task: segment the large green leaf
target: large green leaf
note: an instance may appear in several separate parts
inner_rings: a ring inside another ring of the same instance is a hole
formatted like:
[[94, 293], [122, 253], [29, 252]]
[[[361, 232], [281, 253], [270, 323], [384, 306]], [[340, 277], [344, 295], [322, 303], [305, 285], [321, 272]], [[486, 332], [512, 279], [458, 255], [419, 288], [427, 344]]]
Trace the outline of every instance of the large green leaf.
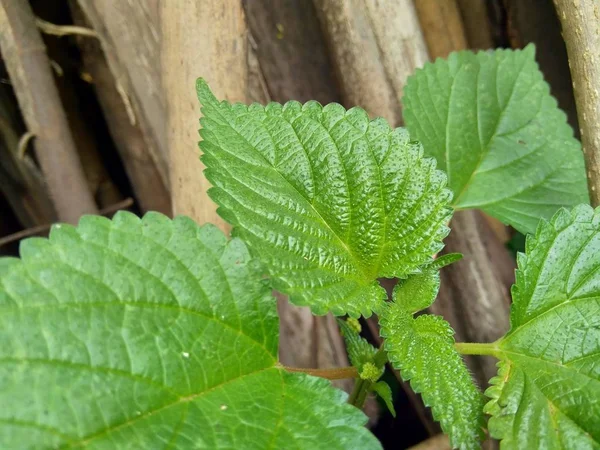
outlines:
[[423, 157], [421, 145], [411, 141], [405, 129], [392, 130], [382, 118], [371, 121], [361, 108], [347, 110], [337, 104], [322, 106], [316, 102], [258, 105], [248, 106], [217, 101], [203, 80], [199, 80], [197, 88], [202, 110], [201, 148], [208, 178], [214, 186], [209, 192], [218, 205], [221, 216], [234, 225], [234, 230], [267, 265], [277, 289], [289, 295], [294, 304], [310, 306], [313, 312], [369, 316], [386, 298], [384, 291], [376, 281], [378, 277], [403, 277], [416, 271], [442, 247], [441, 241], [448, 233], [447, 223], [451, 213], [445, 175], [435, 169], [435, 161]]
[[570, 212], [562, 209], [552, 219], [550, 223], [542, 222], [535, 236], [527, 238], [526, 255], [519, 254], [517, 278], [513, 291], [510, 332], [495, 345], [497, 354], [501, 359], [499, 376], [492, 380], [493, 386], [486, 393], [493, 399], [485, 408], [492, 416], [488, 425], [493, 436], [502, 439], [502, 447], [508, 449], [585, 449], [600, 448], [600, 210], [593, 211], [590, 206], [580, 206]]
[[158, 214], [148, 214], [141, 220], [128, 213], [119, 213], [113, 221], [97, 217], [84, 217], [78, 227], [55, 225], [49, 240], [36, 238], [22, 242], [20, 259], [0, 258], [0, 449], [58, 448], [148, 449], [153, 448], [195, 449], [240, 448], [380, 448], [376, 440], [362, 425], [366, 422], [362, 412], [344, 403], [345, 394], [332, 388], [326, 380], [288, 373], [277, 364], [278, 322], [274, 300], [258, 266], [250, 259], [244, 243], [236, 239], [229, 242], [214, 226], [199, 227], [187, 218], [168, 219]]
[[466, 51], [451, 54], [447, 60], [438, 59], [435, 63], [427, 64], [408, 80], [403, 101], [405, 123], [412, 136], [421, 141], [427, 154], [436, 158], [440, 167], [448, 173], [448, 185], [454, 192], [454, 206], [458, 209], [479, 208], [524, 232], [534, 232], [540, 218], [550, 218], [559, 207], [588, 203], [582, 149], [551, 93], [535, 61], [535, 49], [532, 44], [521, 51], [503, 50], [474, 53]]
[[397, 300], [387, 305], [380, 314], [381, 334], [385, 339], [385, 346], [392, 364], [399, 370], [403, 379], [409, 381], [413, 390], [421, 394], [425, 404], [432, 407], [433, 416], [441, 425], [444, 432], [449, 435], [453, 447], [464, 449], [479, 449], [483, 431], [483, 396], [475, 385], [461, 357], [454, 348], [453, 331], [448, 323], [440, 316], [422, 315], [416, 318]]

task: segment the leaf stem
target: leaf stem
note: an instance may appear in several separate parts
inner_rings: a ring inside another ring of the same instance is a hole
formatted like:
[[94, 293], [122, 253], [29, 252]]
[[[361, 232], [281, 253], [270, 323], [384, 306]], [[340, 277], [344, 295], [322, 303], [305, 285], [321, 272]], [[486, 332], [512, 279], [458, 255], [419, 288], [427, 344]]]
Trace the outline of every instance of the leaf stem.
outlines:
[[289, 372], [301, 372], [310, 375], [328, 379], [330, 380], [334, 380], [350, 378], [355, 378], [359, 377], [358, 370], [354, 367], [346, 367], [326, 369], [314, 368], [304, 368], [286, 367], [282, 367]]
[[368, 389], [372, 383], [368, 380], [358, 378], [355, 383], [353, 390], [349, 396], [348, 403], [360, 409], [363, 407], [368, 393]]
[[498, 348], [496, 343], [455, 343], [455, 347], [458, 352], [465, 355], [489, 355], [499, 357], [500, 349]]

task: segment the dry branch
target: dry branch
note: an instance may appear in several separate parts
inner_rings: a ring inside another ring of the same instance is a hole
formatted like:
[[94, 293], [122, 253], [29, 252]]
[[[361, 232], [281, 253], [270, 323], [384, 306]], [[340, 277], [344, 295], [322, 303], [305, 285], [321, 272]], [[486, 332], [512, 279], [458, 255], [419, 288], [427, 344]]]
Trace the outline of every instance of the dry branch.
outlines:
[[422, 28], [431, 60], [441, 57], [447, 56], [450, 52], [465, 49], [468, 47], [460, 13], [456, 0], [415, 0], [415, 5], [420, 23]]
[[314, 2], [327, 38], [341, 88], [344, 103], [348, 106], [358, 105], [366, 109], [370, 115], [384, 117], [393, 125], [401, 125], [401, 110], [400, 101], [405, 80], [418, 67], [422, 66], [427, 59], [427, 52], [411, 0], [392, 1], [388, 0], [375, 2], [362, 0], [325, 0]]
[[596, 0], [555, 0], [558, 15], [562, 25], [563, 35], [566, 43], [570, 66], [577, 109], [580, 132], [586, 165], [589, 191], [592, 206], [596, 207], [600, 205], [600, 24], [600, 3]]
[[46, 186], [42, 175], [33, 159], [25, 150], [31, 140], [25, 137], [34, 136], [30, 133], [23, 133], [21, 128], [18, 124], [19, 119], [18, 107], [12, 96], [8, 94], [9, 88], [5, 85], [0, 85], [0, 188], [19, 221], [23, 226], [28, 227], [55, 221], [56, 215]]
[[168, 107], [168, 134], [171, 186], [174, 213], [189, 215], [199, 223], [210, 222], [218, 224], [222, 229], [228, 229], [228, 225], [216, 215], [216, 207], [206, 194], [209, 184], [202, 174], [203, 167], [199, 160], [199, 150], [197, 145], [200, 110], [195, 93], [195, 82], [198, 77], [203, 77], [208, 81], [218, 97], [234, 101], [246, 101], [248, 81], [246, 27], [241, 2], [234, 0], [207, 0], [200, 2], [193, 0], [182, 0], [174, 2], [163, 2], [161, 11], [162, 31], [162, 56], [163, 78]]
[[85, 178], [59, 97], [44, 46], [36, 26], [34, 17], [28, 2], [16, 2], [12, 0], [0, 0], [0, 48], [15, 90], [23, 116], [29, 130], [36, 136], [34, 143], [37, 157], [43, 172], [59, 219], [66, 222], [75, 223], [82, 214], [97, 212], [96, 206], [87, 186]]
[[[142, 158], [150, 158], [151, 162], [146, 165], [153, 165], [160, 177], [160, 183], [168, 189], [169, 181], [167, 158], [166, 119], [166, 99], [161, 83], [159, 14], [160, 0], [135, 1], [131, 0], [112, 0], [98, 1], [76, 0], [84, 14], [85, 20], [97, 34], [109, 68], [114, 78], [114, 85], [126, 110], [130, 125], [140, 128], [145, 144], [145, 149]], [[167, 3], [181, 3], [168, 1]], [[112, 90], [108, 95], [112, 97]]]
[[[145, 135], [139, 124], [132, 124], [129, 119], [126, 105], [117, 87], [117, 83], [109, 67], [99, 41], [95, 39], [80, 37], [77, 41], [82, 52], [85, 69], [90, 75], [111, 136], [120, 155], [141, 211], [157, 211], [167, 215], [172, 214], [170, 193], [162, 173], [166, 168], [166, 163], [161, 172], [155, 159], [148, 150], [152, 145], [152, 136]], [[85, 17], [75, 1], [70, 1], [71, 8], [74, 20], [77, 24], [88, 26]]]
[[457, 2], [469, 48], [474, 49], [490, 49], [495, 47], [493, 39], [492, 27], [488, 12], [488, 5], [486, 1], [478, 0], [457, 0]]

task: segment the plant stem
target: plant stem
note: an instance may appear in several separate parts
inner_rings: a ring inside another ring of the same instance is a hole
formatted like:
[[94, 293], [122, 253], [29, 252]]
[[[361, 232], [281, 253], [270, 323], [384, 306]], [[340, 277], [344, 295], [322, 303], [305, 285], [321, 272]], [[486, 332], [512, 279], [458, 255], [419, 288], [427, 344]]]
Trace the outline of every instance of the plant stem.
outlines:
[[495, 343], [455, 343], [455, 347], [458, 352], [465, 355], [489, 355], [493, 356], [498, 357], [500, 351]]
[[285, 370], [289, 372], [301, 372], [310, 375], [328, 379], [330, 380], [334, 380], [350, 378], [357, 378], [359, 375], [357, 369], [354, 367], [347, 367], [326, 369], [310, 368], [306, 368], [284, 367]]
[[367, 396], [368, 390], [371, 384], [370, 380], [365, 380], [359, 377], [356, 381], [353, 389], [347, 402], [360, 409], [363, 407]]

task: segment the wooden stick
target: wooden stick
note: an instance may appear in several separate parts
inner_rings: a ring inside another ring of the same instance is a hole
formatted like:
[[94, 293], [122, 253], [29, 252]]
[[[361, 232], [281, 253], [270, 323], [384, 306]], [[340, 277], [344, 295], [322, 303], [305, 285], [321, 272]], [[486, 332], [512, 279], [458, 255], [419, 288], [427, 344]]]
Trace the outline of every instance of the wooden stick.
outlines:
[[239, 0], [180, 0], [162, 2], [161, 16], [163, 77], [168, 109], [168, 133], [171, 188], [174, 213], [188, 215], [199, 223], [213, 222], [226, 231], [230, 227], [216, 215], [216, 206], [206, 193], [209, 183], [202, 174], [203, 166], [199, 160], [198, 135], [200, 108], [195, 91], [195, 81], [200, 76], [208, 81], [218, 98], [245, 102], [247, 98], [248, 69], [247, 64], [247, 31], [242, 5]]
[[[87, 57], [84, 50], [84, 59], [87, 66], [90, 61], [96, 63], [94, 74], [103, 85], [103, 89], [98, 89], [98, 96], [105, 113], [110, 130], [118, 149], [122, 152], [124, 142], [133, 146], [126, 150], [136, 155], [123, 158], [137, 160], [126, 168], [129, 176], [133, 173], [129, 168], [137, 166], [149, 175], [153, 175], [144, 182], [156, 183], [159, 191], [169, 190], [169, 174], [167, 157], [166, 120], [167, 116], [166, 107], [167, 97], [161, 81], [159, 7], [163, 2], [155, 0], [134, 1], [112, 0], [95, 1], [83, 0], [70, 0], [76, 24], [94, 29], [99, 39], [79, 39], [79, 44], [92, 49], [92, 58]], [[123, 107], [130, 127], [113, 125], [121, 120]], [[143, 201], [140, 195], [140, 203], [144, 209], [156, 207], [151, 202]], [[133, 183], [138, 185], [136, 193], [139, 197], [139, 173]], [[136, 135], [127, 143], [127, 135], [130, 131]], [[115, 90], [121, 100], [114, 99]], [[160, 208], [166, 203], [160, 198]], [[118, 109], [118, 114], [113, 113], [113, 107]], [[96, 42], [100, 42], [101, 52], [98, 48]], [[116, 135], [123, 132], [125, 137]], [[142, 163], [148, 170], [141, 168]], [[73, 8], [76, 2], [79, 8]], [[115, 20], [116, 16], [124, 20]], [[139, 141], [140, 133], [143, 141]]]
[[469, 48], [474, 49], [490, 49], [494, 47], [493, 36], [488, 11], [488, 6], [485, 1], [477, 0], [457, 0], [457, 2]]
[[408, 450], [451, 450], [451, 445], [447, 436], [443, 434], [439, 434], [428, 439], [416, 445], [409, 448]]
[[37, 29], [34, 16], [28, 1], [0, 0], [0, 47], [28, 130], [36, 136], [34, 143], [37, 157], [45, 177], [59, 220], [74, 224], [82, 214], [98, 212], [96, 206], [87, 184], [53, 78], [49, 63], [41, 37]]
[[447, 56], [449, 52], [465, 49], [467, 48], [467, 41], [459, 9], [456, 0], [415, 0], [415, 6], [427, 45], [431, 60], [441, 57]]
[[[111, 136], [120, 155], [141, 212], [157, 211], [170, 216], [172, 212], [170, 192], [163, 176], [167, 166], [165, 162], [154, 157], [151, 150], [156, 144], [153, 135], [146, 133], [140, 123], [132, 124], [128, 110], [128, 105], [119, 91], [115, 73], [111, 70], [99, 39], [89, 39], [84, 37], [76, 39], [83, 57], [85, 69], [90, 75]], [[74, 22], [82, 27], [90, 26], [85, 15], [75, 0], [70, 0], [70, 5]], [[151, 24], [152, 18], [144, 15], [143, 8], [130, 10], [129, 19], [141, 24], [145, 19], [148, 27], [158, 27], [158, 23]], [[135, 61], [125, 60], [131, 71], [139, 68]], [[158, 42], [145, 41], [147, 46], [159, 46]], [[114, 52], [113, 46], [105, 46], [105, 51]], [[140, 122], [144, 119], [144, 114], [139, 114]], [[166, 122], [166, 115], [162, 113], [162, 120]], [[108, 2], [104, 2], [103, 6], [108, 7]], [[123, 36], [119, 41], [127, 40]], [[159, 110], [154, 111], [159, 114]]]
[[[4, 237], [0, 238], [0, 247], [27, 237], [40, 234], [50, 229], [53, 224], [45, 224], [38, 226], [29, 228], [9, 235]], [[108, 215], [119, 210], [127, 209], [134, 204], [133, 198], [127, 198], [122, 201], [99, 211], [99, 215]]]
[[314, 0], [315, 5], [329, 44], [338, 77], [340, 81], [343, 100], [347, 107], [359, 105], [373, 117], [381, 116], [389, 121], [392, 126], [399, 126], [402, 122], [400, 101], [406, 78], [427, 61], [427, 50], [411, 0], [387, 0], [374, 2], [370, 0]]
[[581, 137], [587, 172], [588, 186], [591, 204], [594, 208], [600, 205], [600, 24], [600, 3], [596, 0], [554, 0], [558, 15], [562, 25], [563, 34], [566, 44], [572, 78]]

